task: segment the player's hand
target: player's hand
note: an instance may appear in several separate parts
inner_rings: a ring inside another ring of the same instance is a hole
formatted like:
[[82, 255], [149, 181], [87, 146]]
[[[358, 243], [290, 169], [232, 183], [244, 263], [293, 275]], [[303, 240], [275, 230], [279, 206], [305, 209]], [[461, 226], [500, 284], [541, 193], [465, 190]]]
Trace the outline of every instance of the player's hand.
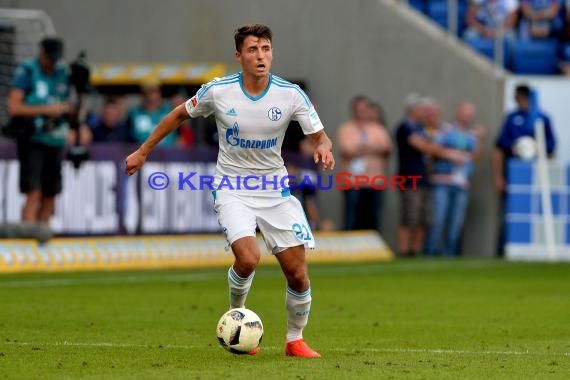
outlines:
[[335, 162], [332, 152], [323, 146], [320, 146], [315, 149], [315, 151], [313, 155], [315, 164], [322, 162], [322, 167], [324, 171], [328, 169], [333, 170]]
[[50, 105], [46, 107], [45, 115], [49, 117], [59, 117], [70, 112], [71, 108], [71, 107], [70, 103], [66, 102], [62, 102], [64, 103], [55, 103]]
[[143, 165], [146, 160], [146, 156], [140, 150], [136, 150], [136, 151], [129, 155], [125, 160], [125, 173], [130, 176], [136, 173]]

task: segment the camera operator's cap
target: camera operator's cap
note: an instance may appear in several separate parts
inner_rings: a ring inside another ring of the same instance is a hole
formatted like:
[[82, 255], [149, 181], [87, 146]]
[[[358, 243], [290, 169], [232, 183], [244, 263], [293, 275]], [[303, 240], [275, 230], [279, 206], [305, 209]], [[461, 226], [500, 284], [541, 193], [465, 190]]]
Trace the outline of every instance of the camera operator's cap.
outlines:
[[48, 37], [43, 39], [40, 43], [40, 45], [43, 50], [48, 58], [53, 62], [55, 62], [62, 58], [64, 49], [63, 42], [60, 38], [54, 37]]

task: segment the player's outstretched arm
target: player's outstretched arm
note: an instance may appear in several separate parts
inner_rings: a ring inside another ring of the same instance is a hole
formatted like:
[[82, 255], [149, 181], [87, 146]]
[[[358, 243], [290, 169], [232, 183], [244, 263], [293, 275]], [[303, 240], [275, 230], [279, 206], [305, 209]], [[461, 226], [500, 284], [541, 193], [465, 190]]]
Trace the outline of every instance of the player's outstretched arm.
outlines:
[[315, 164], [322, 162], [323, 166], [323, 170], [329, 169], [333, 171], [335, 162], [332, 152], [332, 142], [323, 130], [317, 132], [309, 135], [311, 139], [315, 145], [315, 150], [313, 154]]
[[127, 157], [125, 161], [125, 173], [130, 176], [137, 172], [141, 168], [150, 152], [160, 141], [179, 126], [182, 122], [190, 117], [186, 109], [184, 104], [181, 104], [164, 117], [144, 143], [134, 152]]

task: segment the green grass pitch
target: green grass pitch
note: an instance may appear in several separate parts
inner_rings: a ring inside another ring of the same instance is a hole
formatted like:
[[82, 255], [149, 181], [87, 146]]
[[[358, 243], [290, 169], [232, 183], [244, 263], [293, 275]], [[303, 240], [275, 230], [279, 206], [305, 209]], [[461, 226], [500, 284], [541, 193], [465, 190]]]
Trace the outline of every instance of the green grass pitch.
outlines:
[[119, 379], [343, 379], [570, 379], [570, 265], [459, 260], [410, 260], [387, 263], [315, 264], [310, 267], [313, 291], [313, 306], [305, 337], [310, 345], [322, 353], [323, 359], [300, 359], [283, 356], [286, 315], [284, 303], [285, 283], [278, 266], [259, 266], [247, 305], [261, 316], [266, 330], [260, 353], [255, 357], [231, 355], [217, 344], [215, 325], [227, 306], [226, 268], [217, 268], [168, 271], [7, 275], [0, 277], [0, 379]]

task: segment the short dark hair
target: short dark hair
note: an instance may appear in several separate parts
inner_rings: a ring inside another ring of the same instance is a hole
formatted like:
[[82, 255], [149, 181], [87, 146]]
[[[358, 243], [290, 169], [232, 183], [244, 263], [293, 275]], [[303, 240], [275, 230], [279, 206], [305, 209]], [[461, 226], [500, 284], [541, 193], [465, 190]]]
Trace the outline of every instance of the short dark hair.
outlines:
[[515, 94], [517, 95], [521, 95], [529, 99], [531, 90], [530, 87], [528, 85], [522, 84], [524, 85], [518, 85], [515, 90]]
[[272, 43], [272, 32], [268, 26], [261, 24], [245, 24], [240, 27], [235, 31], [234, 36], [236, 51], [240, 51], [243, 45], [244, 40], [248, 36], [254, 36], [258, 38], [263, 38], [268, 40]]
[[114, 105], [119, 104], [119, 98], [116, 96], [108, 96], [104, 98], [103, 105], [105, 106], [110, 105]]
[[50, 60], [54, 62], [62, 58], [64, 50], [64, 45], [62, 39], [55, 37], [46, 37], [40, 41], [40, 46], [46, 55]]

